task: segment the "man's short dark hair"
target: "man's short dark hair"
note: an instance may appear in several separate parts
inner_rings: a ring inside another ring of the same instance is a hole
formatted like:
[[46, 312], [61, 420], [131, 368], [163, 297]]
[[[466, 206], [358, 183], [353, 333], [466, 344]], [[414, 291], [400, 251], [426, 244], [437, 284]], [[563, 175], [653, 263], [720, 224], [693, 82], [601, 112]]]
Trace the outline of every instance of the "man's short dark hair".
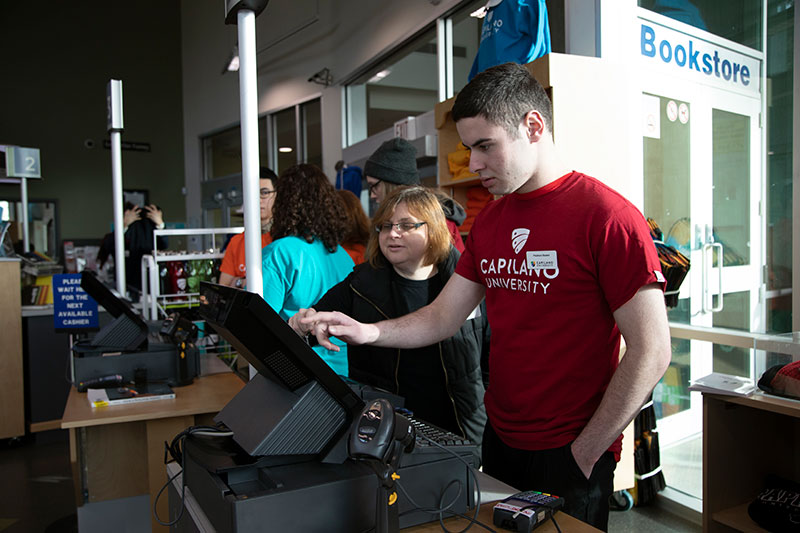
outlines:
[[277, 181], [277, 176], [275, 172], [269, 168], [261, 165], [260, 170], [260, 179], [268, 179], [272, 180], [273, 184]]
[[485, 70], [477, 75], [458, 94], [451, 112], [453, 120], [457, 123], [460, 119], [481, 116], [491, 123], [501, 126], [513, 136], [518, 135], [518, 128], [525, 115], [532, 110], [539, 111], [551, 136], [553, 131], [552, 108], [551, 101], [541, 85], [524, 66], [514, 63], [505, 63]]

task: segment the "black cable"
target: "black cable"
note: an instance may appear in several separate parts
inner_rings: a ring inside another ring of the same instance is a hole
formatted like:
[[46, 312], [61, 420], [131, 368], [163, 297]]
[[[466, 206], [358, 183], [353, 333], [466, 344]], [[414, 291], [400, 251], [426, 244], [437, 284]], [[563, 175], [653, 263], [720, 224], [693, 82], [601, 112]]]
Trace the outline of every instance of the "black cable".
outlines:
[[551, 519], [557, 531], [557, 533], [562, 533], [559, 526], [555, 519], [555, 513], [551, 515]]
[[[417, 432], [417, 436], [450, 454], [460, 461], [468, 468], [474, 483], [477, 494], [474, 514], [466, 528], [456, 532], [448, 530], [443, 523], [443, 513], [447, 512], [454, 515], [461, 515], [450, 509], [460, 495], [462, 489], [461, 485], [454, 501], [442, 508], [442, 500], [438, 509], [433, 509], [423, 508], [411, 498], [399, 482], [395, 483], [412, 504], [415, 508], [407, 512], [418, 511], [430, 514], [437, 514], [442, 530], [446, 533], [466, 533], [475, 523], [485, 528], [491, 530], [477, 519], [480, 509], [481, 503], [480, 494], [481, 494], [479, 481], [475, 469], [462, 457], [449, 448], [444, 446], [423, 434]], [[456, 483], [461, 484], [460, 480], [452, 480], [445, 488], [440, 497], [443, 498], [449, 487]]]
[[170, 527], [178, 522], [183, 516], [185, 509], [185, 500], [186, 480], [184, 476], [181, 481], [181, 509], [177, 517], [173, 520], [169, 522], [163, 522], [158, 515], [157, 509], [157, 505], [161, 495], [177, 477], [185, 472], [185, 456], [183, 444], [188, 436], [193, 435], [197, 435], [221, 437], [231, 436], [232, 432], [228, 430], [213, 426], [191, 426], [175, 436], [170, 444], [165, 443], [165, 456], [164, 463], [167, 464], [173, 461], [168, 461], [166, 455], [168, 452], [175, 462], [181, 462], [181, 470], [170, 478], [167, 481], [161, 488], [154, 499], [152, 511], [155, 519], [160, 525]]
[[[170, 527], [178, 522], [183, 516], [185, 509], [185, 496], [186, 482], [185, 477], [182, 477], [181, 483], [182, 487], [181, 492], [181, 507], [180, 511], [175, 519], [169, 522], [162, 521], [158, 515], [157, 509], [157, 505], [161, 495], [166, 488], [170, 485], [175, 478], [185, 472], [185, 455], [182, 454], [181, 471], [169, 478], [159, 491], [154, 499], [152, 511], [155, 519], [159, 524], [168, 527]], [[180, 437], [183, 441], [188, 434], [183, 431]], [[175, 442], [173, 439], [173, 445]]]

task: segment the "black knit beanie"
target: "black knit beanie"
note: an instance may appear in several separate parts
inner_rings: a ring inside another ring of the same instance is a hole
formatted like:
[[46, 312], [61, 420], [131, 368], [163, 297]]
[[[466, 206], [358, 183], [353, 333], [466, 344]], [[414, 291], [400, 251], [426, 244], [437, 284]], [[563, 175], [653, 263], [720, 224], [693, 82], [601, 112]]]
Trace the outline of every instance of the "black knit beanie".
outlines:
[[420, 183], [416, 162], [416, 148], [403, 138], [397, 137], [383, 143], [369, 158], [364, 165], [364, 175], [388, 182], [401, 185], [416, 185]]

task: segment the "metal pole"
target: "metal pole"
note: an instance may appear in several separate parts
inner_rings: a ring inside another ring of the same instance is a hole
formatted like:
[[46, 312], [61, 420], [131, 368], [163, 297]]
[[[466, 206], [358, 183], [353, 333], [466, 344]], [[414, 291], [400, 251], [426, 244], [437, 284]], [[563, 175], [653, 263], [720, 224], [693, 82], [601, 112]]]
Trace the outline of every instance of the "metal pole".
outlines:
[[21, 178], [21, 198], [22, 210], [23, 232], [23, 251], [26, 253], [30, 252], [29, 222], [28, 205], [27, 178], [23, 177]]
[[117, 290], [122, 297], [126, 296], [126, 282], [125, 259], [124, 236], [124, 220], [122, 198], [121, 137], [121, 131], [110, 131], [111, 150], [112, 172], [112, 191], [114, 222], [114, 233], [116, 282]]
[[240, 65], [239, 69], [243, 190], [244, 232], [246, 262], [247, 290], [263, 297], [263, 284], [261, 257], [261, 232], [259, 182], [259, 161], [256, 52], [255, 14], [252, 10], [242, 9], [237, 14]]

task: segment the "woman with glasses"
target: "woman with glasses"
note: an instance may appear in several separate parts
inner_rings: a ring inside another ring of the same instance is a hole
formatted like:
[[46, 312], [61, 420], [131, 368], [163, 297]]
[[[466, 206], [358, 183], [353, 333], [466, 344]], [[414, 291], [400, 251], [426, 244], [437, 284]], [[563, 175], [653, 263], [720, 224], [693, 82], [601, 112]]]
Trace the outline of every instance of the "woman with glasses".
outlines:
[[[229, 286], [246, 287], [246, 270], [244, 233], [232, 235], [228, 244], [220, 266], [220, 284]], [[272, 222], [272, 211], [275, 195], [275, 182], [278, 178], [271, 169], [261, 166], [259, 183], [260, 197], [261, 241], [262, 249], [272, 241], [270, 230]]]
[[[308, 307], [317, 301], [332, 287], [344, 279], [353, 270], [354, 262], [340, 244], [346, 231], [346, 220], [341, 203], [334, 188], [322, 170], [312, 164], [300, 164], [289, 168], [278, 177], [273, 210], [274, 217], [271, 232], [273, 242], [262, 250], [263, 298], [285, 321], [300, 309]], [[334, 352], [315, 345], [315, 350], [337, 374], [347, 376], [347, 351]]]
[[[362, 322], [375, 322], [404, 315], [426, 305], [436, 297], [452, 274], [460, 254], [452, 245], [442, 209], [436, 196], [423, 186], [397, 188], [382, 201], [373, 221], [374, 229], [367, 247], [366, 262], [357, 266], [349, 276], [330, 290], [312, 308], [317, 311], [340, 311]], [[349, 376], [359, 382], [381, 388], [405, 398], [405, 406], [417, 417], [480, 444], [486, 417], [483, 405], [484, 388], [481, 369], [481, 356], [486, 330], [485, 317], [479, 312], [473, 314], [453, 337], [433, 345], [410, 350], [369, 346], [348, 346]], [[304, 308], [288, 322], [302, 336], [311, 328], [298, 322], [311, 311]]]
[[[411, 143], [400, 137], [396, 137], [381, 144], [379, 148], [369, 157], [364, 166], [364, 172], [370, 198], [379, 205], [396, 187], [420, 185], [420, 179], [417, 167], [417, 150]], [[454, 245], [459, 252], [463, 252], [465, 248], [461, 235], [458, 228], [466, 219], [466, 213], [462, 206], [452, 198], [443, 194], [437, 194], [446, 219], [447, 227]]]

